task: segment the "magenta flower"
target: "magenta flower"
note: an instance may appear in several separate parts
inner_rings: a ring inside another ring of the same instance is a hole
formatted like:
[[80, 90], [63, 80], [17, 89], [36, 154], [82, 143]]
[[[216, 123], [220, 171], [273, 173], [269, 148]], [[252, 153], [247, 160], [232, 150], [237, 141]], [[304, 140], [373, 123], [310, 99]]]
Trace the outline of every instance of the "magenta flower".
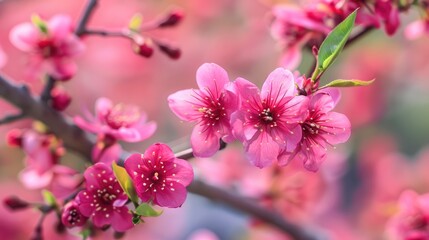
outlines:
[[399, 210], [390, 220], [387, 225], [387, 232], [389, 236], [389, 239], [396, 240], [422, 240], [429, 239], [429, 194], [424, 194], [419, 196], [415, 191], [407, 190], [401, 194], [399, 201]]
[[119, 184], [110, 167], [102, 163], [98, 163], [86, 169], [84, 174], [86, 185], [86, 189], [78, 193], [79, 202], [79, 210], [83, 216], [91, 217], [95, 226], [100, 228], [110, 224], [115, 231], [123, 232], [133, 227], [132, 219], [132, 215], [129, 211], [126, 205], [128, 198], [127, 196]]
[[185, 187], [189, 185], [193, 179], [193, 170], [190, 164], [186, 161], [175, 157], [171, 149], [166, 144], [158, 143], [149, 147], [144, 154], [132, 154], [125, 162], [125, 169], [130, 176], [134, 184], [138, 197], [144, 202], [152, 201], [156, 204], [162, 207], [176, 208], [181, 206], [185, 200], [187, 192]]
[[16, 26], [11, 30], [10, 39], [13, 45], [19, 49], [32, 55], [31, 64], [30, 68], [34, 71], [43, 71], [51, 75], [58, 80], [69, 80], [75, 73], [77, 68], [72, 59], [83, 51], [84, 46], [80, 40], [73, 32], [73, 27], [71, 18], [65, 15], [55, 15], [47, 23], [37, 17], [33, 18], [33, 23], [23, 23]]
[[295, 159], [303, 162], [305, 168], [311, 171], [317, 171], [321, 162], [326, 158], [327, 146], [333, 146], [333, 145], [346, 142], [349, 138], [351, 134], [351, 124], [347, 117], [343, 114], [331, 111], [336, 105], [338, 98], [338, 94], [332, 94], [332, 96], [326, 92], [320, 92], [310, 97], [310, 103], [308, 107], [308, 115], [301, 125], [302, 129], [302, 139], [295, 150], [289, 157], [285, 157], [279, 160], [284, 164], [287, 164], [290, 160]]
[[64, 206], [61, 216], [61, 220], [64, 225], [65, 226], [70, 228], [78, 226], [83, 226], [86, 222], [89, 219], [80, 213], [78, 206], [80, 202], [79, 198], [75, 198], [75, 200], [68, 203]]
[[247, 156], [251, 163], [260, 168], [265, 167], [280, 158], [283, 153], [283, 149], [287, 149], [294, 150], [301, 137], [301, 129], [298, 123], [305, 119], [308, 100], [302, 96], [295, 96], [295, 91], [294, 78], [291, 72], [282, 68], [277, 68], [268, 76], [260, 92], [254, 84], [244, 79], [240, 78], [235, 81], [241, 100], [240, 110], [233, 114], [232, 119], [235, 136], [243, 142]]
[[114, 105], [112, 103], [108, 98], [99, 98], [96, 102], [95, 107], [96, 117], [88, 116], [89, 122], [78, 116], [73, 119], [77, 125], [83, 129], [95, 133], [105, 135], [116, 140], [121, 140], [129, 142], [136, 142], [144, 140], [150, 137], [156, 131], [156, 123], [152, 121], [150, 122], [146, 122], [147, 118], [145, 112], [140, 112], [137, 106], [120, 104]]
[[191, 137], [191, 144], [195, 156], [200, 157], [209, 157], [215, 154], [219, 150], [220, 144], [220, 139], [229, 142], [233, 141], [230, 123], [230, 115], [237, 109], [238, 103], [238, 99], [229, 80], [227, 73], [223, 68], [213, 63], [205, 63], [197, 69], [196, 78], [200, 90], [191, 89], [178, 91], [168, 97], [168, 102], [171, 110], [181, 119], [185, 121], [196, 122], [197, 124], [194, 128]]

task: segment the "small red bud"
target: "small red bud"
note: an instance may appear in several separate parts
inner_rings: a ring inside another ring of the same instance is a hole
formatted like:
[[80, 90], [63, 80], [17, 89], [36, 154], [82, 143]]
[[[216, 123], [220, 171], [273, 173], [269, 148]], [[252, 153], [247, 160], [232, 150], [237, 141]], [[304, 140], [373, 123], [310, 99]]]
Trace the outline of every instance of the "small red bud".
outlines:
[[312, 54], [317, 58], [319, 49], [315, 46], [313, 44], [312, 50]]
[[6, 138], [7, 143], [9, 146], [18, 147], [22, 147], [22, 139], [23, 131], [19, 129], [12, 129], [7, 133]]
[[184, 16], [183, 12], [179, 10], [176, 10], [168, 14], [166, 18], [161, 20], [158, 26], [161, 28], [166, 27], [171, 27], [176, 25], [180, 23]]
[[20, 210], [28, 208], [30, 204], [29, 203], [22, 200], [15, 196], [12, 196], [5, 198], [3, 202], [10, 210]]
[[165, 44], [159, 43], [158, 42], [158, 46], [160, 50], [172, 59], [177, 60], [175, 59], [179, 59], [181, 55], [181, 50], [178, 48], [173, 47]]
[[61, 88], [57, 88], [59, 87], [55, 88], [51, 91], [51, 107], [58, 111], [62, 111], [66, 109], [69, 105], [71, 101], [71, 99], [70, 95]]
[[141, 36], [138, 36], [134, 38], [134, 44], [133, 46], [134, 50], [137, 54], [147, 58], [151, 57], [153, 53], [152, 42], [150, 39], [145, 39]]

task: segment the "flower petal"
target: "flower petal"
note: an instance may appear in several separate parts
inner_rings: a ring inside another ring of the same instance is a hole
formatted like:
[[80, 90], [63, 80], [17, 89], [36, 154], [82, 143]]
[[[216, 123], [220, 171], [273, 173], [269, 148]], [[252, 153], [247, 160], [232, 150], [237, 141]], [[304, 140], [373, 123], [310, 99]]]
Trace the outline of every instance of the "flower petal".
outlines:
[[160, 160], [165, 161], [171, 161], [175, 159], [174, 153], [168, 145], [161, 143], [156, 143], [152, 145], [145, 151], [144, 156], [144, 158], [147, 158], [152, 159], [158, 161]]
[[229, 82], [229, 78], [227, 72], [223, 68], [216, 64], [212, 63], [205, 63], [198, 68], [196, 75], [196, 80], [199, 88], [210, 96], [212, 94], [213, 98], [218, 98], [223, 90], [225, 85]]
[[269, 74], [261, 89], [261, 99], [265, 99], [268, 102], [272, 102], [276, 103], [280, 101], [283, 97], [288, 96], [294, 96], [295, 87], [294, 76], [290, 71], [283, 68], [277, 68]]
[[351, 125], [349, 120], [346, 115], [340, 113], [334, 112], [330, 112], [320, 118], [320, 121], [323, 122], [322, 128], [328, 133], [322, 135], [328, 143], [333, 144], [343, 143], [347, 141], [351, 134]]
[[111, 221], [112, 228], [116, 231], [120, 232], [124, 232], [129, 229], [130, 229], [134, 226], [132, 222], [132, 215], [129, 211], [127, 207], [126, 206], [117, 209], [113, 211], [113, 215]]
[[72, 25], [72, 20], [69, 16], [65, 15], [56, 15], [51, 18], [47, 24], [48, 26], [50, 36], [51, 36], [57, 41], [64, 41], [65, 38], [73, 32]]
[[191, 183], [194, 177], [193, 169], [190, 163], [184, 160], [180, 159], [176, 159], [174, 162], [176, 165], [174, 173], [176, 175], [168, 177], [168, 180], [177, 181], [182, 184], [182, 185], [187, 186]]
[[95, 107], [96, 116], [97, 116], [100, 122], [104, 123], [105, 119], [105, 117], [109, 114], [113, 107], [113, 105], [111, 101], [109, 99], [105, 98], [100, 98], [96, 100]]
[[181, 206], [184, 202], [186, 198], [187, 192], [185, 187], [179, 183], [173, 181], [171, 182], [167, 182], [167, 183], [169, 187], [167, 188], [163, 191], [159, 191], [156, 195], [154, 201], [154, 203], [162, 207], [176, 208]]
[[204, 104], [196, 97], [199, 93], [199, 90], [187, 89], [189, 90], [182, 90], [172, 94], [168, 98], [168, 103], [171, 110], [181, 119], [185, 121], [194, 121], [199, 118], [202, 114], [197, 110]]
[[246, 147], [246, 155], [252, 164], [260, 168], [266, 167], [272, 164], [276, 160], [279, 153], [279, 145], [272, 139], [270, 135], [265, 132], [261, 132], [258, 136], [256, 136], [254, 140], [249, 142], [249, 143]]
[[34, 50], [37, 46], [40, 37], [40, 33], [38, 29], [31, 23], [23, 23], [16, 26], [11, 30], [10, 35], [10, 40], [13, 45], [22, 51], [27, 52]]
[[194, 128], [192, 132], [191, 139], [191, 144], [194, 154], [194, 156], [199, 157], [210, 157], [212, 156], [219, 150], [220, 146], [220, 137], [215, 134], [211, 129], [206, 126], [203, 126], [199, 124], [194, 127]]

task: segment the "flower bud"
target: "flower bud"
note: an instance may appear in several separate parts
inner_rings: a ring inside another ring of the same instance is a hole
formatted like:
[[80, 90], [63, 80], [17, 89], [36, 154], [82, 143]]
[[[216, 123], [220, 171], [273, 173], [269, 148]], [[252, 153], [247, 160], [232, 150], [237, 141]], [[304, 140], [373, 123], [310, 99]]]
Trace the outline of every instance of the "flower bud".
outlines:
[[66, 109], [69, 105], [71, 101], [71, 98], [69, 94], [62, 89], [57, 87], [58, 88], [54, 88], [51, 92], [51, 107], [58, 111], [62, 111]]
[[7, 143], [9, 146], [18, 147], [22, 147], [22, 137], [23, 133], [22, 130], [18, 129], [12, 129], [7, 133], [6, 138]]
[[160, 50], [172, 59], [174, 59], [175, 60], [180, 58], [181, 54], [181, 52], [179, 48], [177, 48], [161, 43], [157, 43], [158, 46]]
[[137, 54], [147, 58], [151, 57], [153, 53], [152, 42], [148, 39], [143, 39], [143, 37], [139, 36], [134, 39], [134, 44], [133, 46], [134, 50]]
[[182, 11], [178, 10], [174, 10], [176, 11], [171, 12], [165, 19], [161, 20], [158, 26], [161, 28], [166, 27], [171, 27], [176, 25], [180, 23], [183, 18], [184, 15]]
[[20, 210], [28, 208], [30, 205], [29, 203], [22, 200], [15, 196], [12, 196], [5, 198], [3, 202], [10, 210]]

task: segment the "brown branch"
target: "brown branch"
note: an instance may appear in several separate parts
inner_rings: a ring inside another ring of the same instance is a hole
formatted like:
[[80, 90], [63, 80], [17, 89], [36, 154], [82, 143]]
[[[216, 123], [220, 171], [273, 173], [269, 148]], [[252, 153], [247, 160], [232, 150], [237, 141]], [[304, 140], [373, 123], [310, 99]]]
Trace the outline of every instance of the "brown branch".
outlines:
[[21, 110], [23, 114], [34, 119], [42, 122], [56, 135], [63, 140], [66, 147], [81, 154], [90, 160], [92, 145], [93, 147], [94, 142], [88, 135], [72, 123], [66, 119], [58, 112], [48, 106], [38, 99], [34, 98], [25, 87], [15, 84], [2, 75], [0, 75], [0, 97], [3, 98]]
[[91, 17], [94, 10], [98, 3], [98, 1], [96, 0], [89, 0], [85, 8], [85, 10], [79, 22], [75, 31], [75, 34], [79, 36], [83, 35], [85, 33], [87, 24]]

